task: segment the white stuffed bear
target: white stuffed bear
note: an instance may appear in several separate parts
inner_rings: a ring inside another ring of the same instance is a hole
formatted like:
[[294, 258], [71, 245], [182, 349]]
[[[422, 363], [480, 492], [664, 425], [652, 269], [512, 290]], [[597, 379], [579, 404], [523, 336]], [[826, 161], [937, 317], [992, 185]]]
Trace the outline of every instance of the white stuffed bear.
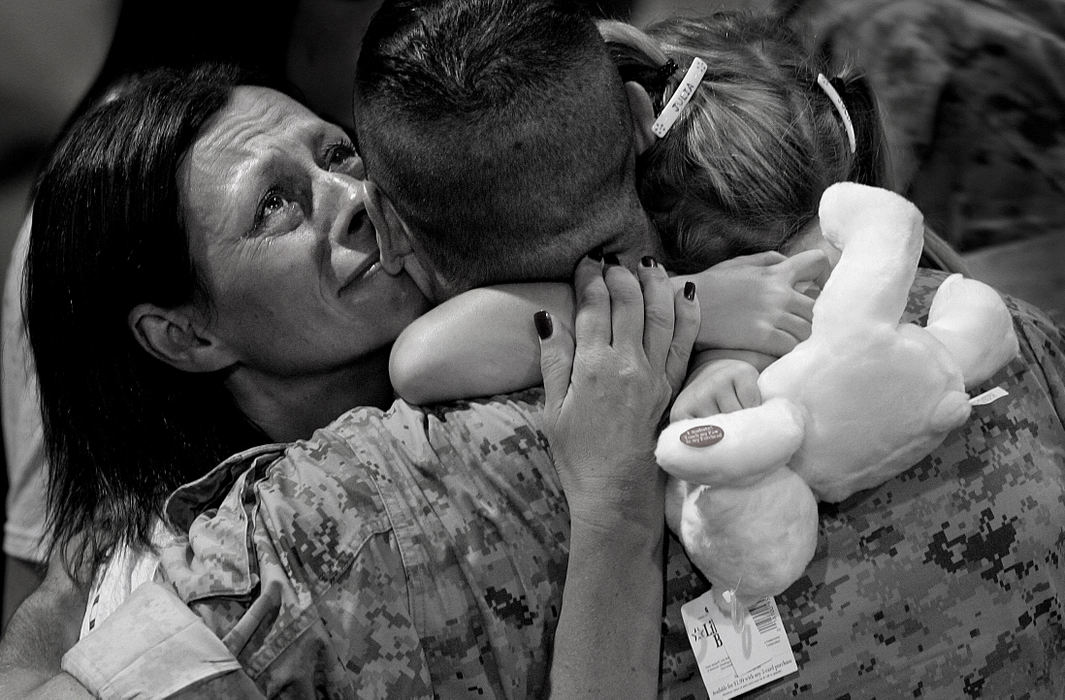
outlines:
[[899, 474], [936, 448], [950, 431], [966, 421], [971, 409], [966, 389], [984, 381], [1018, 353], [1011, 316], [998, 294], [985, 284], [954, 274], [945, 280], [934, 297], [926, 327], [900, 323], [922, 248], [923, 217], [911, 202], [887, 190], [850, 183], [838, 183], [825, 190], [818, 210], [823, 236], [842, 253], [815, 304], [811, 337], [765, 369], [757, 380], [764, 404], [728, 414], [676, 421], [662, 431], [656, 452], [657, 463], [670, 474], [666, 507], [667, 519], [692, 559], [713, 585], [720, 605], [724, 591], [734, 592], [743, 603], [782, 592], [801, 575], [814, 553], [817, 536], [817, 499], [836, 502]]

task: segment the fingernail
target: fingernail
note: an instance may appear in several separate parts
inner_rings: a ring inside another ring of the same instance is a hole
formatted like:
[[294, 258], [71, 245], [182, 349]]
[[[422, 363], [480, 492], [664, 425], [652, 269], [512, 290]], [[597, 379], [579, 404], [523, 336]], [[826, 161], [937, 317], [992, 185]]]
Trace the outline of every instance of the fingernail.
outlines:
[[696, 286], [693, 282], [689, 281], [685, 283], [683, 293], [686, 299], [690, 301], [694, 301], [696, 294]]
[[642, 266], [648, 268], [652, 268], [656, 266], [656, 261], [654, 257], [650, 256], [643, 256], [640, 261]]
[[538, 336], [542, 340], [549, 338], [553, 332], [553, 321], [548, 311], [544, 310], [540, 310], [534, 314], [534, 322]]
[[594, 249], [587, 254], [589, 258], [597, 262], [602, 261], [603, 259], [603, 255], [602, 248], [600, 247], [595, 249]]
[[613, 253], [608, 253], [603, 256], [604, 262], [609, 265], [620, 265], [619, 259], [617, 255]]

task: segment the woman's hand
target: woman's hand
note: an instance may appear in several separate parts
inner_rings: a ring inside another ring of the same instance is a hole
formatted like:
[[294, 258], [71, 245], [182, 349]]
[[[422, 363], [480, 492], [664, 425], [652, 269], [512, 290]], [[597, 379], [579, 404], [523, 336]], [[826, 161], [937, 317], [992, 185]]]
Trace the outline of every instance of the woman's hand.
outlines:
[[738, 257], [719, 264], [699, 274], [674, 279], [675, 286], [693, 279], [699, 288], [702, 302], [702, 327], [695, 344], [697, 349], [724, 348], [751, 350], [779, 357], [810, 336], [814, 298], [831, 270], [828, 258], [821, 250], [808, 250], [790, 257], [774, 252]]
[[655, 697], [657, 688], [663, 597], [664, 475], [652, 458], [657, 430], [670, 397], [683, 380], [700, 317], [694, 287], [675, 295], [664, 270], [652, 263], [639, 267], [637, 278], [620, 266], [586, 259], [579, 264], [575, 276], [577, 312], [572, 336], [563, 326], [554, 327], [546, 312], [536, 314], [545, 389], [544, 426], [571, 513], [570, 550], [560, 617], [555, 633], [550, 681], [553, 697]]
[[577, 308], [573, 337], [563, 328], [545, 328], [551, 317], [538, 314], [537, 325], [541, 341], [541, 364], [546, 396], [544, 425], [573, 519], [589, 518], [605, 525], [615, 522], [619, 512], [641, 520], [661, 478], [653, 457], [658, 428], [669, 401], [686, 376], [692, 344], [699, 327], [699, 303], [692, 288], [675, 293], [665, 270], [656, 264], [640, 265], [635, 276], [623, 267], [585, 258], [574, 273]]

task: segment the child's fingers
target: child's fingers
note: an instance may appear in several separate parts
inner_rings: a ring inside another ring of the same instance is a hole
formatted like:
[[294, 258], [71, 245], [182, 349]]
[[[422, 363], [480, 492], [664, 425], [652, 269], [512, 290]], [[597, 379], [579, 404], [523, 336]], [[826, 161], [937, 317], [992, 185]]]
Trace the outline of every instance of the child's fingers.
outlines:
[[828, 257], [824, 251], [817, 249], [812, 249], [795, 254], [782, 263], [790, 277], [791, 284], [793, 287], [799, 284], [814, 283], [822, 287], [831, 271], [831, 267]]
[[693, 282], [687, 282], [683, 288], [674, 294], [674, 327], [672, 337], [665, 360], [665, 374], [674, 395], [680, 390], [687, 375], [694, 343], [700, 329], [701, 313], [696, 287]]
[[540, 363], [545, 392], [545, 423], [551, 424], [558, 419], [564, 402], [569, 390], [575, 346], [573, 337], [563, 328], [557, 328], [550, 313], [544, 309], [534, 314], [533, 320], [540, 343]]
[[757, 382], [757, 372], [753, 371], [751, 377], [746, 377], [738, 378], [735, 383], [735, 390], [737, 399], [741, 408], [751, 408], [761, 405], [762, 399]]
[[741, 409], [742, 405], [740, 400], [734, 391], [734, 387], [730, 387], [730, 391], [723, 391], [718, 394], [715, 401], [717, 410], [717, 413], [729, 413], [737, 411]]
[[804, 319], [808, 322], [812, 320], [813, 316], [813, 309], [816, 299], [811, 297], [804, 292], [796, 291], [791, 294], [785, 304], [785, 311]]
[[782, 332], [793, 338], [795, 343], [803, 341], [810, 337], [812, 329], [811, 321], [803, 317], [792, 314], [783, 314], [777, 320], [775, 325], [777, 330]]
[[675, 313], [675, 294], [672, 283], [666, 271], [650, 256], [642, 259], [637, 271], [644, 299], [644, 317], [643, 344], [646, 355], [652, 369], [659, 371], [665, 368], [670, 348], [674, 339]]
[[727, 267], [735, 265], [745, 265], [761, 267], [766, 267], [780, 263], [786, 260], [788, 256], [776, 251], [763, 251], [763, 252], [746, 255], [737, 256], [718, 264], [722, 267]]
[[604, 258], [607, 263], [604, 269], [603, 274], [609, 294], [610, 313], [612, 333], [611, 344], [615, 347], [621, 347], [632, 350], [638, 347], [642, 350], [644, 333], [644, 298], [637, 278], [627, 269], [619, 264], [617, 257], [609, 254]]
[[611, 304], [610, 295], [603, 277], [603, 267], [600, 261], [585, 256], [578, 264], [574, 276], [574, 284], [576, 307], [574, 326], [575, 342], [590, 345], [594, 344], [609, 345], [611, 341], [611, 318], [610, 314]]

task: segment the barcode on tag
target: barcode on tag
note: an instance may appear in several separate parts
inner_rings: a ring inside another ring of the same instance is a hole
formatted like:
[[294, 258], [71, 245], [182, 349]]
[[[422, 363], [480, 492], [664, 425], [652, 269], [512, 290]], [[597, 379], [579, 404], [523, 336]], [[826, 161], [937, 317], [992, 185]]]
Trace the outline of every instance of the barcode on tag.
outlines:
[[758, 631], [764, 636], [771, 635], [775, 630], [774, 610], [770, 608], [770, 598], [765, 598], [752, 605], [749, 609]]
[[771, 596], [757, 601], [746, 609], [738, 630], [713, 597], [713, 591], [708, 592], [682, 606], [681, 612], [705, 687], [713, 700], [725, 700], [766, 684], [795, 672], [798, 668], [774, 600]]

